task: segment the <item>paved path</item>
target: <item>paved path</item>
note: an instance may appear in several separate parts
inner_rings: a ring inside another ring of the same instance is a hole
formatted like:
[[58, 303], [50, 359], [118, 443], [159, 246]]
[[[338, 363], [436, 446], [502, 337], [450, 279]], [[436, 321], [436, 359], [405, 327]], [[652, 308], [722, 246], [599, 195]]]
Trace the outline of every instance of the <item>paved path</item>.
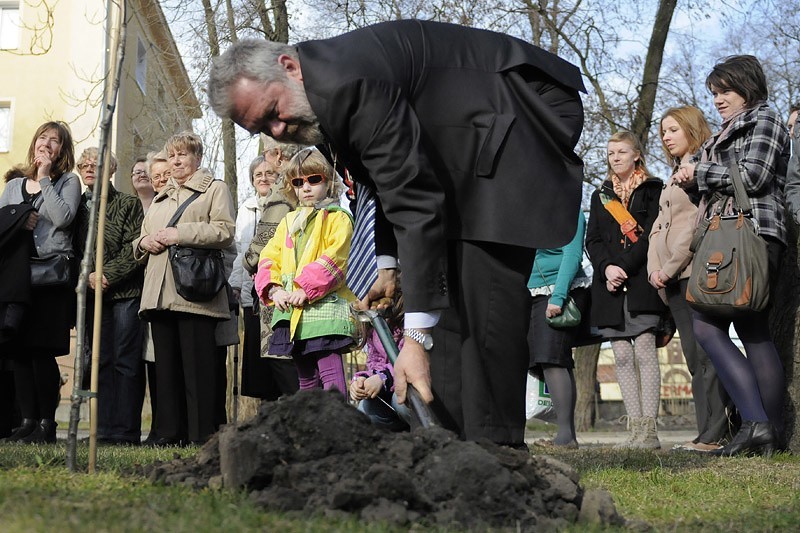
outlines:
[[[578, 432], [577, 439], [580, 446], [611, 446], [624, 441], [627, 436], [627, 432], [623, 431], [592, 431], [588, 432]], [[684, 430], [665, 430], [659, 429], [659, 439], [662, 445], [662, 449], [669, 449], [675, 444], [685, 443], [696, 437], [696, 431]], [[525, 439], [528, 444], [532, 444], [536, 439], [545, 438], [551, 438], [555, 435], [555, 430], [551, 431], [527, 431]]]

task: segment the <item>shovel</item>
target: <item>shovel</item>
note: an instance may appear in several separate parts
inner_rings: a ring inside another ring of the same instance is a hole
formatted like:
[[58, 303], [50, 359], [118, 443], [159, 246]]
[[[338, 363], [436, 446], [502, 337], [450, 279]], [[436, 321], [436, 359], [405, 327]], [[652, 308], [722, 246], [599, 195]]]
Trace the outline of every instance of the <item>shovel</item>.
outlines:
[[[377, 333], [391, 363], [395, 365], [399, 350], [386, 321], [378, 310], [362, 310], [356, 309], [351, 303], [351, 312], [357, 321], [364, 322], [370, 322]], [[406, 399], [411, 411], [421, 426], [426, 428], [440, 425], [428, 403], [423, 400], [420, 394], [412, 384], [408, 383], [406, 394]]]

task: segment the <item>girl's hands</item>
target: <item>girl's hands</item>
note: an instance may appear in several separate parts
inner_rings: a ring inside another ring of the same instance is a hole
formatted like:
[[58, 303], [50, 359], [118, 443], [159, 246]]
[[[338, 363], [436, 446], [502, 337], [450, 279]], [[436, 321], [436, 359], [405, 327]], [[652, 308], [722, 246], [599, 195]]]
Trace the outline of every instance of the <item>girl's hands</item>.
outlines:
[[364, 383], [364, 388], [367, 398], [376, 398], [383, 388], [384, 384], [383, 380], [380, 375], [375, 374], [366, 379]]
[[660, 270], [659, 271], [655, 271], [650, 275], [649, 280], [650, 283], [654, 288], [659, 289], [665, 288], [666, 284], [670, 278]]
[[379, 375], [375, 374], [367, 378], [360, 376], [350, 383], [350, 398], [354, 401], [359, 401], [365, 399], [371, 399], [377, 397], [383, 387], [384, 383], [382, 379]]
[[609, 292], [614, 292], [620, 288], [624, 284], [628, 277], [626, 272], [620, 267], [616, 265], [608, 265], [605, 270], [606, 286]]
[[308, 297], [303, 289], [297, 289], [291, 292], [289, 292], [283, 289], [279, 289], [272, 294], [272, 299], [278, 309], [282, 311], [288, 311], [293, 306], [300, 307], [308, 301]]

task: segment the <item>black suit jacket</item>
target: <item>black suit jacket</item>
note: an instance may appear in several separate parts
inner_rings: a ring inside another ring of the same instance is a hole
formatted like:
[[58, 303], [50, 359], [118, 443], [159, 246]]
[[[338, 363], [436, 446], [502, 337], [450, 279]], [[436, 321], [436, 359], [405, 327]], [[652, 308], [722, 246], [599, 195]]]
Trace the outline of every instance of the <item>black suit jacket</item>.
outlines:
[[447, 307], [448, 299], [443, 284], [446, 268], [446, 239], [475, 240], [535, 248], [551, 248], [563, 245], [574, 236], [583, 174], [582, 161], [573, 153], [583, 125], [583, 112], [578, 92], [584, 90], [579, 69], [548, 52], [506, 35], [449, 24], [408, 20], [378, 24], [330, 39], [300, 43], [298, 49], [305, 90], [323, 131], [356, 180], [376, 188], [385, 215], [394, 227], [401, 267], [406, 311], [423, 311]]

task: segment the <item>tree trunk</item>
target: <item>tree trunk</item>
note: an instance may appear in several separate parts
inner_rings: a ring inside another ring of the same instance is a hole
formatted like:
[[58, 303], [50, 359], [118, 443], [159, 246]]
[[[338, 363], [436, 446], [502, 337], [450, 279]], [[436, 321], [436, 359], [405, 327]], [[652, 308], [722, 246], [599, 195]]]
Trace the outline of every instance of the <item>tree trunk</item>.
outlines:
[[789, 234], [788, 239], [789, 245], [785, 253], [776, 286], [773, 290], [774, 299], [771, 309], [770, 318], [771, 332], [785, 369], [787, 392], [784, 404], [784, 419], [786, 427], [783, 436], [791, 451], [795, 453], [800, 452], [800, 434], [797, 430], [797, 414], [800, 403], [800, 379], [796, 379], [800, 371], [800, 277], [798, 262], [799, 234], [797, 225], [788, 217]]
[[643, 71], [642, 84], [639, 91], [638, 103], [631, 130], [633, 134], [639, 138], [643, 146], [647, 146], [647, 140], [653, 113], [655, 100], [658, 86], [658, 81], [664, 53], [664, 49], [677, 0], [660, 0], [648, 47]]
[[600, 350], [600, 344], [576, 347], [574, 352], [575, 360], [575, 375], [577, 394], [575, 413], [575, 426], [577, 431], [586, 431], [592, 428], [596, 417], [595, 406], [597, 364]]
[[[238, 184], [236, 166], [236, 145], [234, 124], [231, 119], [222, 119], [222, 137], [224, 168], [224, 180], [227, 185], [234, 200], [234, 206], [238, 205]], [[202, 0], [211, 58], [214, 58], [220, 55], [220, 46], [219, 35], [214, 11], [210, 0]], [[231, 27], [231, 40], [235, 42], [236, 38], [235, 28]]]

